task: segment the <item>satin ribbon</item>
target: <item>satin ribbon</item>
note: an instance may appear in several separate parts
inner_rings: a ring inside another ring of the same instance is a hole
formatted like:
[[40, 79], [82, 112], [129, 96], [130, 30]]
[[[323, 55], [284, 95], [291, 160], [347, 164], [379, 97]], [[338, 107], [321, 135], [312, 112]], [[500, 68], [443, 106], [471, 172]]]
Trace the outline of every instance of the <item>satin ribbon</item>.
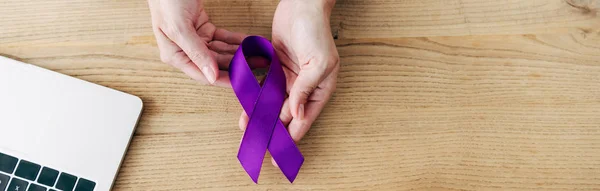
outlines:
[[[244, 169], [254, 182], [257, 183], [264, 158], [267, 148], [283, 173], [291, 183], [296, 177], [304, 161], [304, 158], [282, 122], [278, 119], [284, 101], [286, 97], [286, 79], [280, 62], [271, 44], [267, 39], [256, 36], [249, 36], [243, 40], [236, 52], [229, 66], [229, 73], [232, 87], [238, 99], [246, 113], [249, 117], [249, 121], [241, 142], [238, 154], [238, 159]], [[248, 64], [246, 58], [253, 56], [260, 56], [268, 59], [271, 63], [266, 77], [262, 83], [262, 87], [257, 81]]]

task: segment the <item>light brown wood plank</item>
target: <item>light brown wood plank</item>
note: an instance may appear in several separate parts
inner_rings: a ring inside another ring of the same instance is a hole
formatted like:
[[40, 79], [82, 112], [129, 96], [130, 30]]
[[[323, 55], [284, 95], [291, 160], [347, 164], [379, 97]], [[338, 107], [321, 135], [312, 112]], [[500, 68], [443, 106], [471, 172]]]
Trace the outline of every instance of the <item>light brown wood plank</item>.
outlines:
[[145, 102], [144, 114], [117, 180], [115, 190], [338, 190], [568, 190], [572, 189], [591, 190], [600, 189], [600, 51], [600, 33], [593, 31], [578, 31], [568, 34], [555, 34], [465, 37], [447, 37], [337, 40], [342, 65], [336, 94], [309, 133], [299, 144], [307, 160], [295, 184], [288, 184], [283, 175], [266, 159], [258, 186], [252, 183], [235, 158], [242, 133], [237, 129], [237, 120], [241, 109], [231, 90], [200, 85], [158, 60], [157, 48], [151, 39], [132, 44], [107, 44], [103, 42], [69, 42], [15, 46], [0, 45], [0, 54], [140, 96]]
[[[333, 12], [331, 23], [333, 35], [340, 39], [443, 36], [517, 34], [563, 33], [573, 30], [596, 31], [600, 30], [600, 19], [597, 14], [598, 9], [594, 4], [590, 5], [583, 3], [572, 5], [562, 0], [424, 0], [371, 1], [351, 0], [339, 0]], [[145, 42], [152, 38], [150, 19], [146, 1], [140, 0], [109, 1], [101, 0], [60, 0], [36, 1], [4, 0], [0, 5], [1, 17], [0, 22], [0, 44], [18, 46], [26, 44], [38, 44], [60, 42], [101, 42], [109, 44], [127, 44]], [[272, 17], [278, 1], [274, 0], [252, 0], [248, 1], [226, 0], [206, 0], [206, 8], [213, 22], [218, 26], [245, 33], [270, 37]]]
[[579, 28], [586, 30], [599, 30], [600, 22], [597, 12], [600, 7], [596, 8], [594, 4], [579, 2], [569, 4], [572, 0], [451, 0], [421, 0], [379, 1], [341, 0], [334, 11], [332, 23], [334, 32], [341, 38], [411, 37], [434, 36], [492, 35], [507, 34], [557, 33]]

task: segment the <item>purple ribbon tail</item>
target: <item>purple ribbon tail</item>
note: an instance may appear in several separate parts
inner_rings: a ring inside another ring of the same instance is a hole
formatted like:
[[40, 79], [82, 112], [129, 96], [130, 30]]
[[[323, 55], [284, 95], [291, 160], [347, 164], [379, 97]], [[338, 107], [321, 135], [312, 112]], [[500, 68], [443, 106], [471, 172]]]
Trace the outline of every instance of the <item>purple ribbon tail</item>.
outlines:
[[[264, 158], [267, 148], [283, 173], [290, 182], [294, 181], [304, 161], [302, 154], [289, 134], [287, 129], [279, 119], [279, 114], [286, 96], [286, 81], [283, 69], [277, 57], [271, 44], [267, 39], [256, 36], [248, 36], [241, 44], [235, 54], [230, 64], [229, 70], [232, 87], [242, 106], [249, 118], [246, 130], [244, 133], [238, 154], [238, 159], [244, 169], [254, 182], [257, 183]], [[269, 67], [269, 71], [261, 87], [254, 76], [248, 65], [246, 57], [259, 56], [269, 59], [271, 63]]]

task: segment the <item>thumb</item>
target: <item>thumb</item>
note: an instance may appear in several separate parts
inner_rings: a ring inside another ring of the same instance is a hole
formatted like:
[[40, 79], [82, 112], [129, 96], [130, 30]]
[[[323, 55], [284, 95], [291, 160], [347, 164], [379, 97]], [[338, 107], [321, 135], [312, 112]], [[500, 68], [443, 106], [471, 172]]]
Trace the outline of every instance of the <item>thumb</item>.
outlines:
[[314, 91], [322, 80], [323, 75], [324, 77], [325, 70], [320, 69], [317, 67], [311, 67], [299, 71], [298, 76], [293, 84], [289, 94], [290, 108], [293, 117], [302, 120], [304, 117], [304, 106], [310, 96]]
[[213, 84], [217, 79], [219, 74], [217, 64], [210, 51], [207, 46], [207, 43], [203, 40], [200, 37], [193, 28], [194, 27], [190, 27], [177, 31], [180, 33], [175, 35], [174, 34], [175, 38], [171, 38], [184, 52], [189, 58], [202, 72], [210, 84]]

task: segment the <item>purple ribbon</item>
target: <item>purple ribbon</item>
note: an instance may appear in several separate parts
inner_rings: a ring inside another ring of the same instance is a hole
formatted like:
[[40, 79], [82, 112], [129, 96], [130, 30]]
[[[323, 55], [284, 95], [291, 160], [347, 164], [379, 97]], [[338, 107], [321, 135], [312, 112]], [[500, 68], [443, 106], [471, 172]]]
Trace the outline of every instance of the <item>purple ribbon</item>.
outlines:
[[[255, 36], [249, 36], [243, 40], [236, 52], [230, 64], [229, 69], [230, 78], [232, 87], [242, 106], [246, 113], [249, 117], [249, 121], [241, 142], [238, 154], [238, 158], [242, 166], [254, 182], [257, 183], [264, 158], [267, 148], [283, 173], [291, 183], [294, 181], [304, 161], [304, 158], [283, 124], [279, 119], [279, 115], [284, 101], [286, 97], [286, 79], [280, 62], [270, 42], [266, 38]], [[245, 59], [253, 56], [260, 56], [266, 58], [270, 61], [269, 71], [261, 86], [257, 81]]]

